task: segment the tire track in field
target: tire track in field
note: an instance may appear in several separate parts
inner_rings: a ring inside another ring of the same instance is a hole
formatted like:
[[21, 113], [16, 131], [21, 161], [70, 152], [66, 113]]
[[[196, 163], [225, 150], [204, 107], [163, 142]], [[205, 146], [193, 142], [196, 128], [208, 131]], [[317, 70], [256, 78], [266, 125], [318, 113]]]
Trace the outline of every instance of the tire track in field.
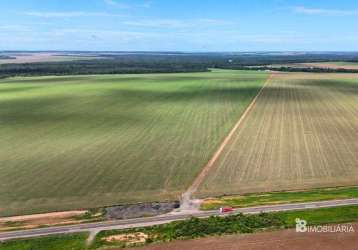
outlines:
[[263, 90], [273, 77], [276, 73], [271, 73], [257, 94], [242, 114], [239, 119], [220, 145], [211, 158], [201, 170], [191, 185], [187, 190], [187, 191], [182, 194], [181, 206], [185, 208], [191, 208], [191, 197], [193, 193], [197, 191], [198, 188], [205, 178], [214, 164], [217, 160], [221, 154], [225, 147], [233, 136], [243, 121], [247, 116], [252, 109], [256, 102], [256, 101], [261, 94]]

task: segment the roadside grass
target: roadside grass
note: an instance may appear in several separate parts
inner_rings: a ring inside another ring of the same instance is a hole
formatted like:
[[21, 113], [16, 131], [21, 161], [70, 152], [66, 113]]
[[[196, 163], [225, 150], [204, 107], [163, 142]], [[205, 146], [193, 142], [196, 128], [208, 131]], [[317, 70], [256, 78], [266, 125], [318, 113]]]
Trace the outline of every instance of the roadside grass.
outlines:
[[238, 119], [245, 108], [260, 89], [267, 77], [267, 72], [223, 70], [213, 70], [212, 72], [156, 74], [20, 77], [0, 79], [0, 216], [5, 216], [101, 207], [127, 203], [151, 201], [176, 200], [180, 195], [192, 182], [197, 174]]
[[237, 208], [241, 207], [245, 207], [276, 204], [293, 203], [303, 202], [318, 201], [340, 199], [358, 198], [358, 187], [354, 186], [355, 187], [347, 187], [327, 188], [315, 189], [304, 191], [290, 191], [280, 192], [258, 193], [242, 195], [235, 195], [225, 196], [217, 198], [208, 198], [203, 201], [200, 208], [203, 210], [212, 210], [217, 209], [223, 206], [228, 206]]
[[[295, 218], [306, 219], [309, 225], [343, 223], [358, 221], [358, 206], [349, 206], [291, 211], [245, 215], [239, 214], [220, 217], [212, 217], [200, 219], [196, 218], [160, 225], [147, 227], [124, 230], [112, 230], [100, 232], [96, 237], [91, 246], [87, 247], [85, 243], [87, 234], [62, 235], [24, 240], [16, 240], [3, 243], [0, 243], [0, 250], [70, 250], [103, 249], [122, 248], [143, 245], [158, 242], [166, 242], [176, 240], [182, 240], [210, 236], [241, 233], [252, 233], [264, 230], [276, 230], [295, 227]], [[135, 233], [141, 233], [148, 236], [145, 243], [139, 243], [129, 244], [125, 241], [116, 241], [108, 242], [103, 239], [107, 237], [122, 235], [131, 235], [128, 240], [133, 240]]]
[[37, 238], [30, 239], [18, 240], [4, 242], [0, 242], [0, 250], [86, 250], [86, 239], [89, 235], [86, 233], [81, 233], [79, 234], [70, 234], [54, 236], [49, 236]]
[[81, 221], [90, 222], [102, 221], [105, 220], [105, 208], [90, 208], [86, 213], [79, 215], [73, 217], [73, 219]]
[[307, 221], [308, 225], [313, 225], [324, 224], [345, 223], [358, 221], [358, 206], [351, 205], [353, 206], [346, 206], [327, 208], [312, 209], [292, 211], [278, 212], [277, 214], [284, 222], [286, 226], [290, 228], [295, 226], [295, 219], [298, 218], [303, 219]]
[[109, 236], [118, 235], [132, 234], [140, 232], [149, 235], [145, 244], [156, 242], [168, 242], [168, 241], [198, 238], [210, 236], [239, 233], [252, 233], [263, 230], [276, 230], [286, 228], [291, 228], [295, 226], [295, 218], [306, 219], [309, 225], [335, 223], [341, 223], [358, 221], [358, 206], [343, 206], [330, 208], [312, 209], [282, 212], [266, 213], [251, 215], [244, 215], [240, 214], [221, 217], [212, 217], [200, 219], [194, 218], [183, 221], [179, 221], [161, 225], [149, 227], [126, 230], [117, 230], [105, 231], [98, 234], [94, 243], [91, 248], [96, 249], [101, 248], [106, 246], [111, 247], [116, 246], [121, 247], [134, 246], [143, 244], [127, 244], [127, 242], [108, 242], [102, 239]]
[[205, 237], [206, 236], [239, 233], [252, 233], [259, 229], [268, 228], [284, 228], [284, 222], [280, 217], [275, 214], [261, 213], [263, 214], [247, 215], [239, 214], [220, 217], [218, 216], [201, 219], [195, 217], [186, 220], [173, 222], [161, 225], [125, 230], [118, 230], [104, 231], [98, 234], [92, 246], [92, 249], [97, 249], [106, 246], [110, 247], [115, 246], [123, 247], [130, 246], [141, 245], [144, 243], [134, 244], [125, 241], [115, 241], [109, 242], [105, 240], [107, 237], [115, 235], [134, 235], [137, 233], [141, 233], [147, 235], [146, 243], [159, 242], [166, 242], [180, 239], [181, 240]]

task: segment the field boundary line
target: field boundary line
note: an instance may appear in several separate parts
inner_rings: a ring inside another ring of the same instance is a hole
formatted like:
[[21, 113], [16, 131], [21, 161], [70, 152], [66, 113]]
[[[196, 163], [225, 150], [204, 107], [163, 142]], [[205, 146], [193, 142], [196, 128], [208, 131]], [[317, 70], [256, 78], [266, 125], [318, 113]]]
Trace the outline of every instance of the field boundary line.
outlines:
[[199, 186], [202, 182], [210, 170], [221, 154], [223, 150], [235, 133], [243, 121], [247, 116], [252, 109], [256, 102], [256, 101], [263, 91], [263, 90], [271, 80], [275, 74], [276, 73], [271, 73], [268, 77], [263, 85], [259, 91], [248, 106], [247, 106], [245, 110], [242, 114], [239, 119], [219, 146], [211, 158], [204, 166], [191, 185], [187, 190], [182, 196], [182, 203], [184, 203], [189, 202], [193, 193], [196, 192]]

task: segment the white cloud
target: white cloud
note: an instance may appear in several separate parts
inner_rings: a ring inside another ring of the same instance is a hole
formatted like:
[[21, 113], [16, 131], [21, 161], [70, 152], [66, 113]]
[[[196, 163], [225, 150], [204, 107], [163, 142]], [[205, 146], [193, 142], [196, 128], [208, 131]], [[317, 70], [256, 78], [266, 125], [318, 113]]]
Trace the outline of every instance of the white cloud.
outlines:
[[53, 30], [46, 35], [57, 38], [62, 37], [66, 37], [86, 39], [90, 37], [102, 38], [106, 40], [110, 40], [115, 39], [125, 40], [142, 39], [146, 37], [152, 37], [157, 35], [149, 32], [134, 32], [130, 31], [112, 30], [101, 30], [81, 28], [73, 28], [71, 29], [61, 29]]
[[349, 16], [358, 15], [358, 10], [350, 10], [332, 9], [314, 8], [309, 8], [302, 6], [296, 6], [298, 7], [294, 7], [294, 11], [297, 13], [313, 15], [317, 15], [336, 16]]
[[123, 3], [117, 1], [111, 0], [103, 0], [105, 4], [112, 6], [113, 6], [123, 9], [128, 9], [132, 7], [129, 4]]
[[[127, 30], [122, 27], [99, 29], [89, 26], [80, 26], [68, 28], [55, 28], [28, 32], [25, 36], [23, 32], [15, 32], [16, 28], [20, 30], [23, 26], [4, 25], [0, 26], [0, 44], [7, 49], [25, 48], [34, 49], [93, 50], [196, 50], [205, 51], [252, 50], [264, 50], [268, 48], [272, 50], [310, 48], [317, 44], [329, 49], [333, 45], [337, 43], [344, 43], [348, 47], [355, 48], [358, 37], [354, 33], [337, 36], [317, 34], [313, 32], [309, 34], [290, 31], [286, 32], [278, 31], [273, 34], [243, 33], [239, 30], [235, 29], [204, 29], [162, 30], [146, 30], [134, 31], [132, 28]], [[14, 30], [11, 34], [5, 30]], [[1, 32], [3, 30], [7, 32]]]
[[151, 7], [152, 3], [153, 2], [148, 1], [144, 2], [141, 4], [129, 4], [121, 2], [117, 0], [103, 0], [104, 3], [110, 6], [115, 7], [122, 9], [129, 9], [134, 7], [149, 8]]
[[217, 19], [213, 19], [203, 18], [198, 20], [200, 23], [212, 25], [231, 25], [236, 24], [235, 22], [231, 21]]
[[150, 1], [146, 1], [148, 2], [143, 2], [145, 3], [141, 4], [141, 7], [146, 8], [150, 8], [152, 4], [152, 2]]
[[121, 17], [124, 15], [104, 12], [84, 12], [80, 11], [60, 12], [47, 12], [29, 11], [31, 12], [26, 12], [20, 13], [29, 16], [39, 17], [48, 18], [52, 18], [71, 17], [88, 17], [92, 16], [103, 17]]
[[152, 27], [163, 28], [167, 27], [170, 28], [180, 28], [186, 26], [185, 22], [181, 21], [182, 20], [166, 19], [157, 19], [155, 20], [143, 20], [125, 21], [124, 24], [127, 25], [133, 26], [148, 27]]
[[131, 20], [123, 22], [125, 25], [152, 28], [169, 28], [173, 29], [180, 28], [186, 28], [205, 27], [203, 26], [208, 27], [230, 25], [234, 25], [237, 23], [233, 22], [224, 20], [214, 19], [207, 19], [204, 18], [200, 19], [189, 20], [169, 19], [151, 19], [135, 20]]
[[0, 31], [5, 32], [31, 32], [32, 30], [33, 29], [27, 26], [14, 24], [9, 24], [11, 25], [0, 25]]

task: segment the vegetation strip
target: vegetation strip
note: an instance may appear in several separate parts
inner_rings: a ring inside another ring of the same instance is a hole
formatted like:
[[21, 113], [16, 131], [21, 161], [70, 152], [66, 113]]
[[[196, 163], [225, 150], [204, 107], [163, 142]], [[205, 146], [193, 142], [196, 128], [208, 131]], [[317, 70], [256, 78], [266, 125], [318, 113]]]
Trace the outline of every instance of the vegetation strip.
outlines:
[[249, 233], [264, 230], [274, 230], [294, 227], [296, 218], [304, 219], [308, 221], [308, 225], [319, 225], [331, 223], [344, 223], [358, 221], [358, 206], [344, 206], [340, 207], [313, 209], [309, 209], [297, 211], [291, 211], [252, 215], [229, 215], [225, 217], [211, 217], [203, 219], [192, 218], [184, 221], [174, 222], [167, 224], [149, 227], [126, 230], [117, 230], [105, 231], [98, 234], [93, 244], [87, 248], [85, 245], [85, 238], [87, 234], [64, 235], [22, 240], [10, 241], [4, 243], [0, 243], [0, 250], [14, 250], [43, 249], [43, 244], [49, 247], [45, 250], [57, 249], [55, 250], [70, 249], [74, 250], [97, 249], [105, 249], [108, 247], [126, 247], [147, 244], [154, 242], [164, 242], [181, 239], [187, 239], [204, 237], [213, 235], [217, 235], [237, 233]]
[[87, 250], [86, 241], [88, 234], [86, 233], [80, 233], [78, 234], [69, 234], [53, 236], [48, 236], [39, 238], [19, 240], [6, 242], [0, 242], [0, 250]]
[[217, 67], [220, 68], [224, 69], [243, 70], [251, 70], [258, 71], [256, 70], [267, 71], [271, 71], [292, 72], [300, 72], [321, 73], [358, 73], [358, 68], [342, 68], [344, 67], [338, 68], [319, 67], [303, 66], [305, 65], [297, 66], [273, 66], [269, 65], [263, 66], [246, 66], [236, 65], [238, 66], [232, 65], [234, 66], [227, 66]]
[[299, 191], [274, 192], [268, 193], [260, 193], [241, 195], [235, 195], [225, 196], [217, 198], [210, 198], [204, 199], [201, 205], [201, 210], [210, 210], [217, 209], [224, 206], [228, 206], [236, 208], [245, 207], [257, 206], [264, 205], [268, 205], [303, 202], [316, 201], [343, 199], [358, 198], [358, 187], [339, 187], [337, 188], [325, 188], [309, 190]]

